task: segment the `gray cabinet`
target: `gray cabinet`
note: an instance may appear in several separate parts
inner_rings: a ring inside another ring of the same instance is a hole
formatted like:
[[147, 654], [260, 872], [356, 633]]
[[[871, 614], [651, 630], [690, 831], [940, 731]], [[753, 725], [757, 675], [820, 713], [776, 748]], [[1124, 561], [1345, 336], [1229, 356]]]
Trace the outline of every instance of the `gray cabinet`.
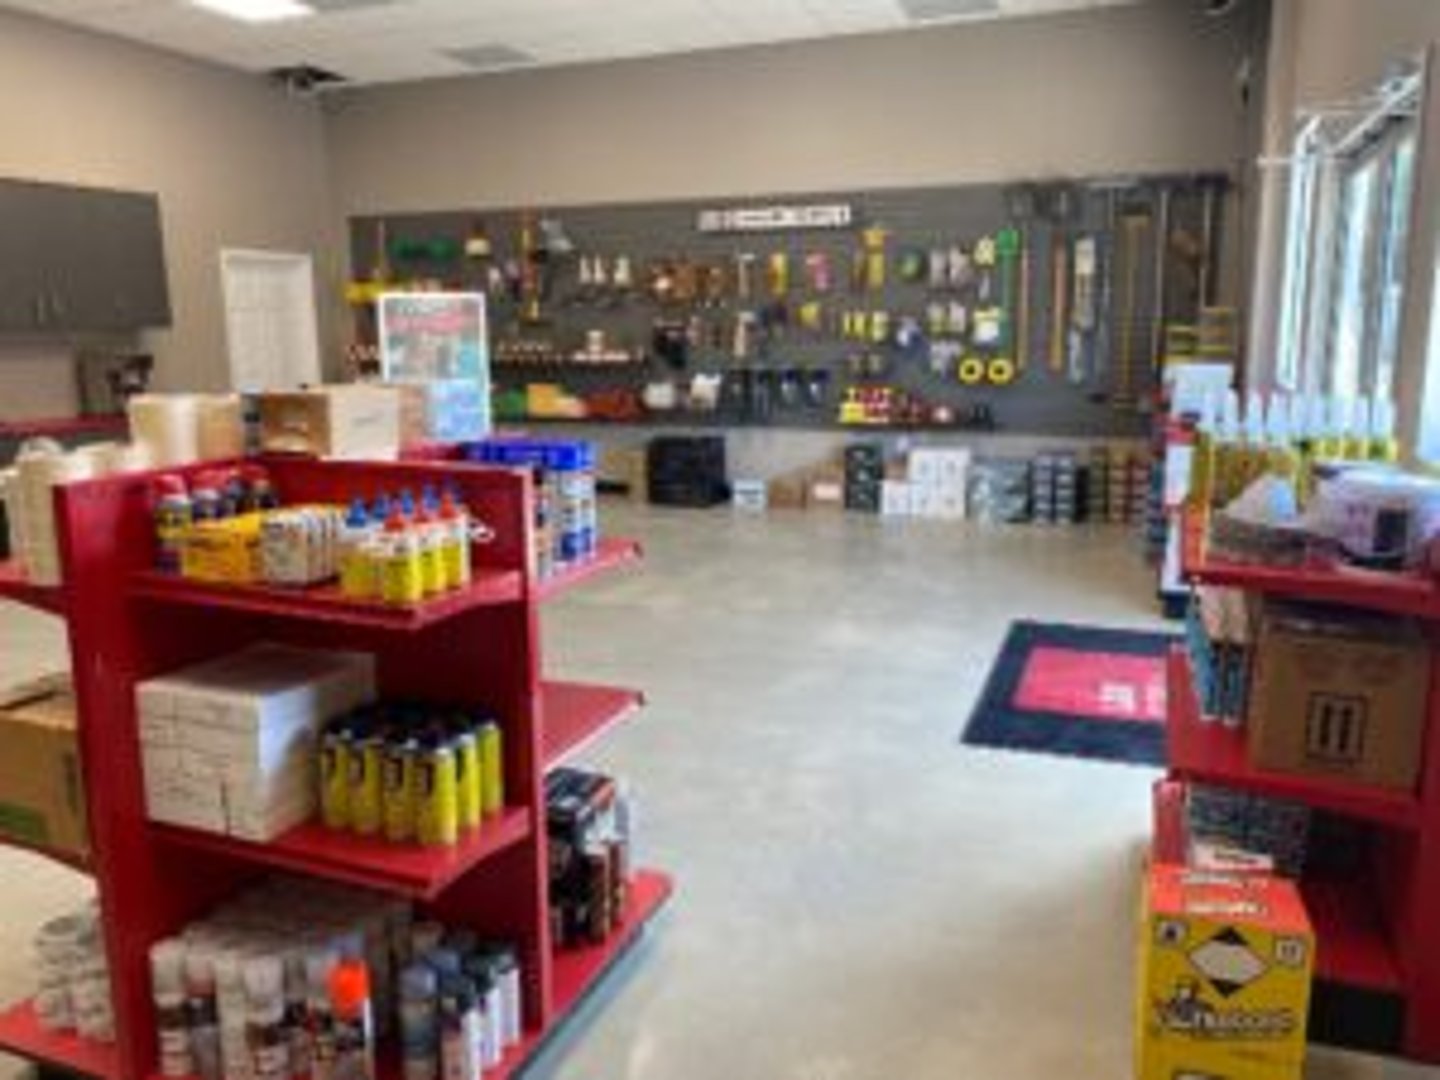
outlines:
[[47, 334], [51, 333], [125, 331], [170, 324], [170, 316], [158, 200], [152, 195], [0, 180], [0, 333]]

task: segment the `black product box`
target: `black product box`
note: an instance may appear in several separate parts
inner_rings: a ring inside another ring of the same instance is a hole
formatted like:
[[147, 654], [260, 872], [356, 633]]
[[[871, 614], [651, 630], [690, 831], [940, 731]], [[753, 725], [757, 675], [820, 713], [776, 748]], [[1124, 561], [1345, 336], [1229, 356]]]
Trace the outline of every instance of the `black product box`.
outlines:
[[884, 462], [884, 450], [880, 444], [868, 443], [846, 445], [844, 452], [844, 460], [847, 471], [853, 467], [865, 468], [883, 472]]

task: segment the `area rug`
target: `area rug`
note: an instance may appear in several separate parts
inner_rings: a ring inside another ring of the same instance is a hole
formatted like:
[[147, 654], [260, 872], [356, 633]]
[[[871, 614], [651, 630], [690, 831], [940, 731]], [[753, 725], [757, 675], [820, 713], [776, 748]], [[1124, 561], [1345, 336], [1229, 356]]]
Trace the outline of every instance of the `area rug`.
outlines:
[[1159, 767], [1165, 763], [1165, 658], [1167, 649], [1179, 639], [1170, 635], [1137, 631], [1019, 621], [1013, 622], [961, 741], [967, 745], [1095, 759]]

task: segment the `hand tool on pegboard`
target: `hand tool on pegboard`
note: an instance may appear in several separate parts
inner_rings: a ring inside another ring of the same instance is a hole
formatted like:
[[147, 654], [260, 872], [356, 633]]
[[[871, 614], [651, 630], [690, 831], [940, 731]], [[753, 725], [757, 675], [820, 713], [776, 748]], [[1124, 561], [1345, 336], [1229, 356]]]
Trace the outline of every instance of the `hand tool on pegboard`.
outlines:
[[1136, 334], [1140, 303], [1139, 286], [1144, 234], [1151, 222], [1149, 207], [1130, 205], [1120, 211], [1120, 248], [1116, 266], [1119, 289], [1117, 315], [1119, 326], [1117, 355], [1112, 374], [1111, 401], [1116, 408], [1124, 409], [1133, 408], [1136, 403]]
[[1073, 245], [1073, 294], [1067, 344], [1067, 372], [1070, 382], [1079, 385], [1088, 379], [1097, 313], [1097, 280], [1098, 268], [1097, 241], [1094, 235], [1085, 235], [1076, 238]]
[[[1121, 192], [1133, 187], [1133, 182], [1127, 181], [1105, 181], [1091, 188], [1103, 195], [1104, 213], [1104, 224], [1098, 235], [1098, 289], [1096, 326], [1091, 369], [1092, 385], [1098, 388], [1105, 386], [1114, 363], [1115, 282], [1117, 267], [1120, 198]], [[1095, 398], [1103, 400], [1103, 395], [1096, 393]]]
[[1018, 237], [1018, 248], [1015, 266], [1014, 304], [1011, 343], [1017, 370], [1023, 371], [1027, 365], [1031, 343], [1030, 322], [1030, 226], [1037, 214], [1035, 187], [1027, 184], [1014, 186], [1007, 191], [1008, 210]]
[[1151, 297], [1149, 359], [1158, 386], [1165, 355], [1165, 323], [1168, 316], [1169, 270], [1169, 256], [1173, 192], [1169, 182], [1161, 181], [1156, 196], [1156, 218], [1153, 242], [1153, 291]]
[[1064, 184], [1051, 188], [1049, 203], [1049, 215], [1051, 222], [1050, 317], [1048, 351], [1049, 367], [1054, 374], [1064, 374], [1066, 354], [1066, 330], [1069, 300], [1069, 244], [1067, 223], [1074, 209], [1074, 195]]

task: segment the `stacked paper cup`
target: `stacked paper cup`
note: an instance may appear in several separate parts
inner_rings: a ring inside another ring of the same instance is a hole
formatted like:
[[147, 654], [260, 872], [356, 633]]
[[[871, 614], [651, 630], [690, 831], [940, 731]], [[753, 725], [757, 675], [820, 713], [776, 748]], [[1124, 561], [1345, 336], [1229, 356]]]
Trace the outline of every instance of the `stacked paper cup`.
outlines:
[[18, 511], [18, 553], [30, 580], [41, 585], [59, 585], [62, 576], [55, 523], [53, 491], [58, 486], [95, 476], [95, 460], [87, 455], [66, 453], [58, 443], [48, 439], [35, 439], [23, 445], [16, 460], [17, 481], [10, 501], [12, 511]]
[[109, 974], [96, 910], [93, 904], [77, 912], [51, 920], [42, 926], [33, 939], [38, 986], [34, 1001], [37, 1017], [42, 1026], [53, 1031], [73, 1031], [83, 1037], [104, 1042], [114, 1041], [114, 1025]]

